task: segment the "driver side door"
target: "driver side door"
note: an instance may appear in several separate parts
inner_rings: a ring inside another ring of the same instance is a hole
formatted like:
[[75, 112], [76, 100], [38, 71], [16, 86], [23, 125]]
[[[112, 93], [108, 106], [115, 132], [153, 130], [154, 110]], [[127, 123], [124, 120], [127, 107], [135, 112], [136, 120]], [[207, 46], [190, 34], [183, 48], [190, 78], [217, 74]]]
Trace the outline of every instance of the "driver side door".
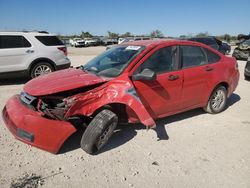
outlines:
[[136, 90], [142, 102], [146, 108], [153, 118], [158, 118], [177, 113], [181, 106], [181, 98], [183, 79], [183, 75], [182, 70], [178, 70], [178, 64], [179, 58], [178, 51], [179, 51], [177, 46], [159, 46], [148, 54], [138, 63], [139, 65], [134, 68], [134, 75], [140, 73], [145, 69], [149, 69], [155, 72], [157, 76], [155, 80], [139, 80], [133, 81]]

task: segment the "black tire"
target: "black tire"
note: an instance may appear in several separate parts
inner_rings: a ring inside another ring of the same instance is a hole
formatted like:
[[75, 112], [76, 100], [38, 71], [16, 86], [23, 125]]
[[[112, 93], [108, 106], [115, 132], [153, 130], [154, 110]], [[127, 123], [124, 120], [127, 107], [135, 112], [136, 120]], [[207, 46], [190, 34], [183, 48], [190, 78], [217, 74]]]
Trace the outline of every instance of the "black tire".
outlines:
[[103, 147], [111, 136], [118, 123], [118, 118], [116, 114], [109, 110], [102, 110], [102, 111], [98, 113], [90, 123], [83, 134], [82, 138], [81, 139], [81, 148], [86, 152], [90, 154], [94, 154], [95, 153]]
[[32, 67], [30, 71], [30, 77], [32, 78], [36, 78], [34, 77], [41, 76], [37, 74], [37, 69], [38, 71], [39, 67], [46, 67], [48, 71], [47, 72], [47, 73], [55, 71], [54, 70], [54, 69], [52, 65], [50, 63], [46, 62], [37, 62], [39, 63], [35, 63]]
[[216, 114], [222, 112], [224, 110], [225, 110], [227, 102], [227, 89], [223, 86], [219, 86], [215, 88], [210, 97], [206, 106], [206, 107], [202, 108], [207, 112], [212, 114]]
[[245, 80], [250, 81], [250, 76], [244, 75], [245, 79]]

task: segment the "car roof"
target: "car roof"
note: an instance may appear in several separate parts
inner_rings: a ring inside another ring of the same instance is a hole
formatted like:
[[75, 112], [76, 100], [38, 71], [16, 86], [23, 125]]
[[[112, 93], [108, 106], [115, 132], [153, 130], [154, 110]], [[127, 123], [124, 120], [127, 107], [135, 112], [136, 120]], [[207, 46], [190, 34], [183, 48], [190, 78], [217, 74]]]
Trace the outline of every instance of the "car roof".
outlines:
[[45, 32], [41, 31], [43, 32], [35, 31], [0, 31], [0, 35], [19, 35], [34, 36], [55, 36], [55, 34]]
[[154, 40], [146, 40], [132, 41], [126, 42], [119, 45], [133, 45], [137, 46], [136, 45], [148, 47], [151, 46], [149, 47], [154, 47], [159, 45], [168, 44], [178, 45], [179, 44], [189, 44], [191, 45], [206, 46], [201, 43], [193, 41], [186, 40], [172, 39], [158, 39]]

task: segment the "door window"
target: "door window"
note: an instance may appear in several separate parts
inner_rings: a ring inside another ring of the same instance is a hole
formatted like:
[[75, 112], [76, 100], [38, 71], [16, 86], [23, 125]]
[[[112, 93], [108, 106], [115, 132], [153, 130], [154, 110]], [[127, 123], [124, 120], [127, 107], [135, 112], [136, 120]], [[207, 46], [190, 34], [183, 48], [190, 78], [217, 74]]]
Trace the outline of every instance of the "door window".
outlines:
[[31, 47], [31, 44], [22, 36], [7, 35], [3, 36], [0, 36], [0, 49], [11, 48], [20, 48]]
[[202, 49], [205, 51], [205, 52], [207, 56], [207, 59], [209, 64], [218, 62], [220, 60], [220, 56], [213, 52], [205, 48]]
[[140, 65], [136, 72], [136, 73], [140, 73], [141, 72], [145, 69], [149, 69], [159, 74], [160, 73], [167, 72], [171, 71], [176, 70], [177, 66], [176, 67], [177, 57], [177, 47], [175, 46], [171, 46], [169, 47], [165, 47], [158, 50], [146, 60], [144, 61], [142, 65]]
[[182, 69], [183, 68], [191, 67], [195, 66], [199, 66], [202, 65], [207, 64], [207, 60], [205, 55], [201, 48], [197, 46], [180, 46], [181, 60]]

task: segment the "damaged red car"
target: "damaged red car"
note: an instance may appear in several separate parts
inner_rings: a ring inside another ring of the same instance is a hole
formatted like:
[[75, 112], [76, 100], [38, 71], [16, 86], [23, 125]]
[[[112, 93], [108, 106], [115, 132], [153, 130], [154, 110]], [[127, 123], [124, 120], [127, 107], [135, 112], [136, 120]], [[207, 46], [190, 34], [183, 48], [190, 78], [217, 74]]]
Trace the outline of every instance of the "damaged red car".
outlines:
[[228, 98], [236, 88], [239, 78], [238, 64], [234, 58], [228, 57], [205, 45], [191, 41], [175, 40], [150, 40], [146, 41], [136, 41], [116, 46], [106, 51], [83, 66], [55, 72], [34, 79], [28, 82], [21, 93], [10, 98], [2, 112], [5, 123], [12, 134], [21, 141], [56, 154], [65, 140], [79, 128], [84, 130], [81, 141], [81, 148], [91, 155], [101, 149], [108, 140], [119, 123], [133, 123], [140, 122], [148, 128], [152, 128], [156, 126], [155, 120], [164, 117], [196, 108], [201, 108], [210, 113], [219, 113], [225, 109]]

